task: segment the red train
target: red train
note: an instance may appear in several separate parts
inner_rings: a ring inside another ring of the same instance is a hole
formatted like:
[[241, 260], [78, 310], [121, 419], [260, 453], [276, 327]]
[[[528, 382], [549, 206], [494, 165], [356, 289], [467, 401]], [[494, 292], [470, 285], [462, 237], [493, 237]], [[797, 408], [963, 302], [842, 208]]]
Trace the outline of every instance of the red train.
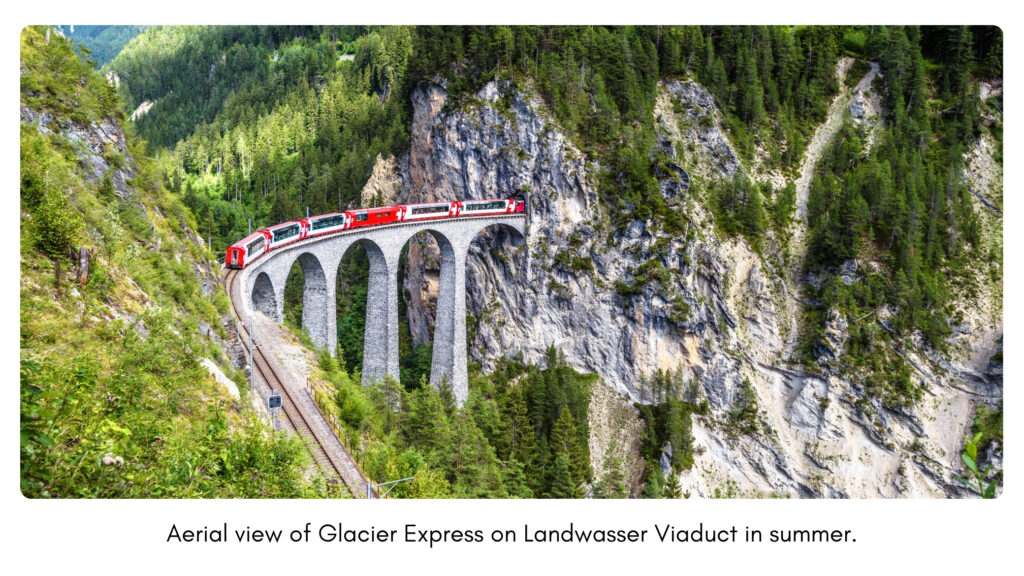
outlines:
[[355, 210], [309, 217], [272, 226], [256, 231], [228, 248], [225, 263], [228, 268], [241, 269], [264, 253], [306, 238], [336, 233], [354, 228], [420, 220], [518, 213], [524, 212], [525, 204], [522, 200], [508, 199], [484, 199], [447, 202], [412, 204]]

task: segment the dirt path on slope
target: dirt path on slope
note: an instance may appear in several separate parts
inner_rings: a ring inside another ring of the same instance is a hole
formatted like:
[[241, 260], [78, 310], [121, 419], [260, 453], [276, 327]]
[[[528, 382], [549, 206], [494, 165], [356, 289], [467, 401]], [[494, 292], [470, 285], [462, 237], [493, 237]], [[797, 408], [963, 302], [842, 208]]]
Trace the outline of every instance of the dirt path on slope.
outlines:
[[789, 302], [791, 317], [791, 325], [782, 357], [787, 359], [791, 358], [798, 340], [798, 320], [799, 300], [802, 295], [802, 281], [800, 277], [807, 250], [807, 205], [810, 184], [817, 164], [823, 153], [833, 140], [842, 126], [845, 114], [855, 94], [868, 91], [879, 70], [878, 63], [870, 63], [870, 69], [852, 90], [845, 88], [845, 74], [854, 60], [844, 57], [836, 64], [836, 74], [842, 89], [830, 105], [826, 121], [817, 127], [804, 154], [799, 177], [796, 181], [796, 220], [790, 227], [789, 261], [791, 288]]

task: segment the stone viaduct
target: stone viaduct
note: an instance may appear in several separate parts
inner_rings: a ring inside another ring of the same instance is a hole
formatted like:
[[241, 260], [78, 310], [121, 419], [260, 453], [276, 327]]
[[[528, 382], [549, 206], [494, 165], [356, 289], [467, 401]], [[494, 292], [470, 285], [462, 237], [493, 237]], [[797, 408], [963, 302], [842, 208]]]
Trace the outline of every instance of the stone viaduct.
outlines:
[[278, 322], [283, 322], [284, 293], [286, 280], [295, 262], [300, 264], [304, 279], [303, 310], [302, 324], [315, 345], [326, 348], [335, 354], [337, 347], [337, 321], [336, 290], [338, 269], [343, 256], [353, 244], [360, 243], [366, 250], [370, 265], [363, 355], [362, 382], [367, 385], [386, 374], [399, 379], [398, 296], [398, 272], [400, 252], [407, 242], [420, 232], [430, 233], [440, 246], [441, 266], [433, 341], [433, 351], [430, 381], [435, 386], [447, 378], [460, 405], [465, 402], [468, 392], [465, 303], [465, 274], [468, 249], [475, 237], [490, 226], [498, 226], [514, 230], [521, 239], [526, 237], [526, 214], [507, 214], [497, 216], [463, 217], [452, 219], [402, 223], [352, 230], [303, 240], [263, 255], [242, 271], [241, 280], [248, 308], [258, 310]]

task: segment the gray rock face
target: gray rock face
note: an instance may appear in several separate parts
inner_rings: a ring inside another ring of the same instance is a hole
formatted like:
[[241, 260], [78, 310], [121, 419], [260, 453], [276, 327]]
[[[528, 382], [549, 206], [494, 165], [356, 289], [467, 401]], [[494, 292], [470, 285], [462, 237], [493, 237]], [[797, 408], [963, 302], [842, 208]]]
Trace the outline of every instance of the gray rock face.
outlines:
[[[447, 97], [440, 84], [428, 84], [413, 93], [414, 116], [407, 188], [401, 199], [409, 202], [448, 199], [522, 196], [528, 201], [528, 245], [516, 247], [500, 229], [470, 245], [466, 281], [470, 330], [470, 358], [489, 368], [496, 357], [521, 353], [527, 361], [540, 362], [548, 345], [558, 346], [576, 369], [600, 373], [607, 383], [639, 400], [641, 382], [659, 368], [671, 370], [698, 360], [695, 347], [700, 334], [714, 324], [721, 297], [717, 271], [727, 265], [714, 256], [715, 250], [675, 238], [657, 252], [653, 248], [659, 234], [639, 220], [620, 233], [611, 231], [589, 176], [595, 169], [544, 114], [541, 102], [504, 83], [490, 82], [476, 94], [470, 105], [442, 113]], [[405, 286], [414, 338], [421, 338], [423, 327], [432, 326], [430, 289], [437, 255], [431, 245], [425, 244], [410, 250]], [[669, 272], [667, 282], [642, 286], [637, 295], [622, 297], [614, 290], [615, 282], [632, 282], [635, 267], [654, 259]], [[666, 178], [666, 194], [682, 203], [685, 189], [679, 179]], [[710, 303], [700, 304], [702, 294]]]
[[[134, 165], [127, 150], [126, 139], [122, 128], [115, 120], [108, 118], [85, 125], [72, 122], [66, 119], [58, 122], [50, 112], [40, 112], [27, 107], [22, 107], [20, 113], [22, 123], [33, 123], [42, 135], [56, 132], [63, 135], [77, 150], [77, 154], [84, 178], [89, 182], [95, 182], [109, 173], [114, 186], [115, 194], [118, 198], [125, 200], [133, 198], [137, 192], [127, 181], [136, 175]], [[111, 166], [109, 160], [115, 156], [120, 157], [121, 161], [118, 166]]]
[[849, 108], [852, 118], [859, 120], [863, 119], [866, 113], [864, 97], [862, 93], [858, 93], [854, 95]]
[[847, 337], [848, 323], [844, 315], [838, 310], [830, 307], [826, 321], [823, 338], [819, 339], [814, 348], [815, 355], [821, 364], [836, 364], [842, 355]]
[[718, 126], [718, 112], [713, 96], [696, 82], [675, 80], [665, 84], [666, 90], [680, 102], [685, 115], [690, 121], [689, 126], [693, 135], [693, 140], [705, 149], [712, 158], [716, 161], [724, 175], [730, 177], [740, 170], [740, 162], [732, 146]]
[[[656, 107], [659, 144], [669, 159], [687, 169], [659, 175], [660, 188], [669, 205], [684, 212], [692, 228], [685, 234], [667, 235], [653, 222], [634, 221], [615, 231], [599, 203], [592, 177], [596, 170], [558, 129], [532, 91], [493, 81], [467, 100], [449, 105], [443, 83], [427, 84], [413, 93], [414, 120], [410, 155], [399, 161], [402, 188], [397, 200], [410, 202], [523, 195], [528, 204], [526, 245], [518, 245], [510, 234], [496, 229], [469, 246], [465, 281], [469, 356], [489, 371], [496, 357], [520, 354], [529, 362], [542, 362], [546, 347], [556, 345], [575, 369], [599, 374], [603, 381], [634, 401], [654, 402], [648, 382], [658, 368], [678, 372], [686, 390], [707, 403], [710, 414], [693, 418], [696, 465], [680, 477], [683, 490], [701, 497], [724, 493], [840, 497], [963, 495], [953, 475], [960, 470], [961, 433], [972, 417], [973, 401], [962, 385], [992, 398], [1002, 389], [959, 361], [906, 355], [936, 401], [895, 412], [866, 397], [857, 375], [840, 372], [848, 322], [838, 311], [830, 316], [821, 347], [826, 361], [814, 375], [790, 365], [787, 340], [795, 341], [796, 307], [787, 303], [781, 256], [770, 251], [762, 258], [741, 240], [719, 240], [699, 186], [691, 190], [688, 171], [703, 179], [726, 179], [744, 168], [725, 134], [713, 97], [699, 85], [684, 80], [665, 83]], [[435, 316], [440, 254], [431, 240], [410, 246], [404, 286], [414, 339], [428, 343]], [[739, 434], [729, 429], [728, 422], [746, 379], [757, 397], [757, 435]], [[849, 284], [862, 281], [857, 262], [849, 262], [840, 275]], [[641, 269], [665, 271], [659, 278], [640, 284]], [[924, 457], [907, 448], [922, 438]], [[878, 310], [878, 322], [887, 322], [886, 310]]]

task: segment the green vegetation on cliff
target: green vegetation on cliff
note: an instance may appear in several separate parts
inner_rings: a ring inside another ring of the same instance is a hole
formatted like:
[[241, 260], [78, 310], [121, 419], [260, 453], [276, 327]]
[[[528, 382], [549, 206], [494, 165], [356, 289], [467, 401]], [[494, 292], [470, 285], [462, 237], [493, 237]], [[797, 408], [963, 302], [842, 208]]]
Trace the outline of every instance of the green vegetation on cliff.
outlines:
[[[140, 134], [159, 148], [158, 159], [168, 188], [181, 195], [199, 222], [199, 232], [221, 250], [246, 234], [248, 218], [257, 227], [297, 218], [309, 208], [312, 213], [332, 212], [355, 203], [378, 154], [400, 153], [408, 147], [408, 96], [399, 96], [380, 83], [401, 74], [410, 48], [409, 29], [391, 28], [365, 34], [350, 42], [356, 32], [346, 28], [210, 27], [155, 27], [134, 39], [108, 67], [119, 74], [129, 111], [146, 99], [156, 104], [135, 122]], [[354, 49], [353, 61], [340, 60], [340, 50]]]
[[[931, 346], [942, 349], [958, 313], [950, 307], [952, 288], [960, 283], [986, 282], [986, 275], [976, 278], [976, 270], [991, 267], [1001, 276], [995, 251], [981, 236], [981, 225], [973, 196], [963, 180], [964, 154], [985, 131], [998, 140], [1001, 136], [999, 114], [980, 99], [977, 77], [1000, 69], [1001, 39], [997, 28], [941, 27], [884, 27], [868, 37], [866, 52], [880, 63], [882, 75], [878, 82], [887, 112], [883, 128], [874, 135], [869, 149], [866, 126], [847, 122], [818, 165], [808, 196], [809, 248], [807, 266], [824, 280], [810, 298], [821, 303], [809, 312], [818, 334], [810, 333], [806, 341], [808, 348], [819, 340], [827, 309], [838, 308], [850, 319], [847, 349], [852, 367], [867, 369], [866, 389], [889, 406], [903, 406], [920, 398], [921, 390], [910, 380], [910, 368], [901, 356], [882, 347], [888, 331], [899, 337], [919, 329]], [[840, 278], [839, 266], [852, 259], [879, 264], [881, 268], [857, 270], [858, 281]], [[881, 326], [873, 317], [886, 306], [894, 312]], [[939, 60], [930, 64], [926, 52]]]

